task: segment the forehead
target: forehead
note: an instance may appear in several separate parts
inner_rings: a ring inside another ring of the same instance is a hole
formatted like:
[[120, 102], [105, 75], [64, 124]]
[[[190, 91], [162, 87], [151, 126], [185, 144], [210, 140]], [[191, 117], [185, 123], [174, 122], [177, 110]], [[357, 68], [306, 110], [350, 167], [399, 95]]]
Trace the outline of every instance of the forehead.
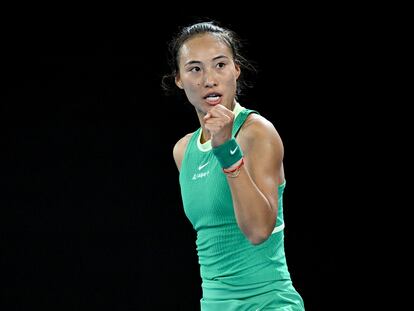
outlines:
[[191, 60], [196, 60], [200, 61], [207, 60], [211, 59], [219, 55], [223, 55], [232, 58], [231, 48], [219, 37], [212, 34], [202, 34], [191, 38], [185, 42], [182, 46], [180, 50], [180, 62]]

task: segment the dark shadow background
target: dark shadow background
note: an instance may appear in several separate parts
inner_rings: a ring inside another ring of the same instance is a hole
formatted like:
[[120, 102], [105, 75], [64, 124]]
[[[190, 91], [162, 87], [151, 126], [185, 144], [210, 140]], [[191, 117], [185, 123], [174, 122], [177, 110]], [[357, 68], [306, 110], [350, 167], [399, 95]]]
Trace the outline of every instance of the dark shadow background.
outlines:
[[[195, 21], [194, 15], [172, 15], [148, 12], [149, 21], [143, 21], [143, 11], [135, 16], [87, 14], [65, 15], [63, 9], [48, 15], [18, 14], [3, 25], [3, 52], [0, 118], [2, 127], [1, 199], [1, 229], [2, 302], [9, 306], [7, 310], [55, 309], [64, 310], [198, 310], [201, 291], [194, 232], [182, 209], [177, 170], [172, 157], [172, 148], [178, 139], [199, 126], [194, 112], [189, 104], [163, 95], [160, 86], [161, 76], [168, 71], [166, 60], [166, 43], [179, 26]], [[345, 108], [350, 98], [345, 90], [350, 81], [342, 74], [351, 64], [352, 48], [345, 46], [347, 26], [337, 22], [338, 16], [311, 15], [304, 9], [288, 11], [235, 14], [205, 14], [235, 30], [246, 42], [246, 55], [257, 64], [259, 72], [255, 85], [240, 101], [242, 105], [257, 110], [276, 126], [285, 144], [285, 168], [287, 183], [285, 195], [285, 238], [287, 258], [294, 285], [303, 297], [308, 310], [330, 310], [329, 305], [339, 294], [341, 269], [338, 259], [341, 244], [341, 207], [348, 203], [341, 193], [348, 166], [336, 164], [343, 151], [337, 140], [345, 138], [337, 119], [349, 114]]]

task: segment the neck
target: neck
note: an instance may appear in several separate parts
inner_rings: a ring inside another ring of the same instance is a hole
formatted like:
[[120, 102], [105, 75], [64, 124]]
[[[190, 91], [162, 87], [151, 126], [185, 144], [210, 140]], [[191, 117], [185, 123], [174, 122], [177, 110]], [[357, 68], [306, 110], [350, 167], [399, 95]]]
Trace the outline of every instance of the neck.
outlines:
[[209, 132], [205, 129], [204, 125], [202, 125], [202, 132], [200, 140], [200, 143], [203, 144], [212, 138], [211, 137], [211, 136]]

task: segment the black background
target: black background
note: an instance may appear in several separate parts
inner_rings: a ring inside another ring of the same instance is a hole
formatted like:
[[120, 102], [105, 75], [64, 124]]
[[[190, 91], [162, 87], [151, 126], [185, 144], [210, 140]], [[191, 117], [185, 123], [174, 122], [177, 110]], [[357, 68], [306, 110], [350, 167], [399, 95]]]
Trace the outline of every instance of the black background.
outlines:
[[343, 247], [342, 208], [351, 202], [342, 192], [352, 167], [342, 161], [347, 150], [343, 148], [346, 136], [340, 121], [349, 117], [350, 88], [359, 88], [348, 79], [353, 67], [355, 45], [348, 45], [351, 22], [333, 10], [329, 16], [320, 13], [318, 8], [271, 11], [261, 7], [258, 11], [247, 10], [241, 14], [170, 13], [166, 7], [155, 11], [129, 11], [127, 7], [119, 14], [90, 10], [83, 15], [80, 7], [70, 13], [61, 7], [48, 14], [31, 14], [29, 7], [24, 14], [17, 10], [9, 11], [12, 17], [3, 22], [2, 90], [0, 114], [2, 124], [1, 203], [2, 217], [1, 264], [3, 269], [1, 301], [11, 310], [53, 309], [60, 310], [198, 310], [201, 291], [194, 232], [182, 209], [177, 170], [172, 157], [172, 149], [176, 141], [199, 126], [195, 113], [189, 104], [163, 94], [159, 85], [162, 75], [168, 72], [166, 43], [180, 26], [193, 22], [199, 16], [218, 20], [233, 29], [247, 42], [245, 52], [257, 65], [259, 72], [255, 85], [240, 101], [243, 106], [257, 110], [276, 126], [285, 145], [285, 169], [287, 184], [285, 195], [285, 243], [288, 264], [295, 286], [304, 299], [307, 310], [332, 310], [328, 305], [344, 294], [340, 291], [343, 274], [338, 251]]

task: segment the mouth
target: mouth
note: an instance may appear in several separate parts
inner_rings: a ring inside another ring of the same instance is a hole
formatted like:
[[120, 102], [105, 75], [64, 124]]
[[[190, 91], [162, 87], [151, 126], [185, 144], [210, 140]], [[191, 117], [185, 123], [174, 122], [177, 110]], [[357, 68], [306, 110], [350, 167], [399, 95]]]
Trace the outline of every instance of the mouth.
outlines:
[[216, 105], [220, 103], [222, 98], [222, 95], [218, 93], [210, 93], [203, 97], [203, 99], [210, 105]]

